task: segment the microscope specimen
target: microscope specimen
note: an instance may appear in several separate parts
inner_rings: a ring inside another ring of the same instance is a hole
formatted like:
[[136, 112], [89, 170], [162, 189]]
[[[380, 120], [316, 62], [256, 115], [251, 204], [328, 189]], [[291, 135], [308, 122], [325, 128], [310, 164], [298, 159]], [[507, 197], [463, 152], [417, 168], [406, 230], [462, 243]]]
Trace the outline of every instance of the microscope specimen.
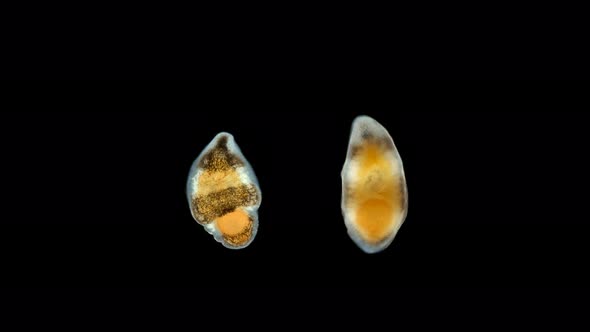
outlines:
[[408, 196], [402, 160], [394, 143], [387, 130], [375, 120], [367, 116], [359, 116], [353, 121], [346, 159], [341, 173], [342, 181], [342, 195], [341, 208], [349, 236], [360, 249], [367, 253], [376, 253], [388, 248], [406, 218], [408, 205]]
[[258, 215], [257, 211], [261, 203], [261, 192], [257, 178], [251, 166], [242, 153], [231, 134], [222, 131], [208, 144], [193, 163], [190, 170], [187, 183], [187, 196], [192, 216], [200, 224], [219, 242], [229, 249], [239, 249], [247, 247], [253, 240], [257, 232], [258, 226]]

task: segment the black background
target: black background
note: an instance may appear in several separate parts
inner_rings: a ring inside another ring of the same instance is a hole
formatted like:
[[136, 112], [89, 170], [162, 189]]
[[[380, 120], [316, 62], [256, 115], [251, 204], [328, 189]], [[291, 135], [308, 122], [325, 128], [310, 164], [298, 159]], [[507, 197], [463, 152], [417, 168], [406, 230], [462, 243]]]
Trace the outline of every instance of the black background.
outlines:
[[[4, 111], [0, 114], [2, 161], [2, 217], [0, 221], [1, 294], [5, 308], [2, 315], [22, 328], [41, 326], [112, 329], [145, 327], [158, 330], [215, 326], [226, 328], [260, 327], [308, 329], [341, 327], [364, 329], [391, 327], [489, 329], [581, 326], [587, 307], [588, 218], [586, 209], [587, 133], [585, 87], [573, 84], [512, 82], [428, 83], [331, 82], [317, 83], [118, 83], [63, 83], [14, 85], [3, 88]], [[368, 114], [383, 124], [393, 136], [404, 162], [410, 198], [409, 215], [392, 245], [380, 254], [366, 255], [348, 237], [340, 211], [341, 175], [352, 119], [361, 114]], [[263, 195], [258, 236], [249, 247], [236, 251], [224, 248], [192, 220], [184, 192], [189, 166], [206, 144], [220, 131], [231, 131], [258, 176]]]
[[[51, 82], [25, 85], [7, 84], [0, 92], [0, 188], [2, 195], [0, 226], [0, 297], [10, 310], [0, 312], [1, 321], [16, 315], [20, 328], [31, 322], [47, 327], [73, 323], [77, 331], [104, 323], [103, 331], [120, 327], [130, 331], [141, 323], [168, 331], [176, 320], [195, 330], [208, 324], [254, 328], [279, 319], [278, 328], [352, 328], [399, 327], [404, 320], [419, 331], [429, 324], [438, 329], [464, 327], [470, 330], [529, 328], [534, 325], [561, 330], [587, 313], [588, 252], [587, 189], [587, 87], [559, 82], [373, 83], [368, 82], [278, 83], [60, 83]], [[286, 6], [220, 4], [218, 9], [191, 2], [183, 6], [158, 4], [73, 6], [52, 3], [4, 10], [1, 78], [213, 78], [418, 78], [530, 78], [583, 78], [588, 76], [584, 10], [539, 4], [388, 3], [383, 6]], [[340, 178], [351, 122], [359, 114], [371, 115], [389, 129], [405, 162], [410, 198], [409, 216], [393, 244], [379, 255], [364, 255], [347, 236], [340, 211]], [[258, 175], [263, 193], [258, 238], [247, 248], [237, 252], [223, 248], [192, 220], [183, 191], [190, 163], [217, 132], [231, 131]], [[229, 307], [238, 317], [220, 315]]]
[[374, 4], [363, 6], [341, 4], [336, 7], [328, 4], [269, 6], [260, 4], [188, 3], [169, 6], [147, 4], [140, 6], [125, 4], [93, 6], [52, 4], [21, 8], [6, 10], [12, 15], [4, 21], [2, 78], [29, 79], [151, 79], [155, 78], [224, 79], [327, 79], [374, 78], [397, 79], [560, 79], [588, 77], [587, 51], [583, 42], [587, 28], [584, 10], [571, 3], [564, 6], [510, 2], [506, 4], [470, 3], [435, 3], [406, 2]]
[[[330, 84], [270, 85], [254, 84], [210, 84], [199, 86], [172, 84], [145, 85], [133, 84], [28, 86], [7, 90], [14, 100], [2, 117], [4, 215], [0, 227], [4, 286], [12, 287], [195, 287], [214, 290], [235, 287], [342, 287], [384, 289], [415, 287], [587, 287], [588, 222], [584, 212], [586, 125], [576, 87], [561, 88], [519, 84]], [[341, 172], [352, 120], [359, 114], [371, 115], [390, 131], [404, 161], [410, 198], [409, 215], [392, 245], [382, 253], [367, 256], [348, 238], [340, 210]], [[224, 248], [192, 220], [185, 195], [185, 185], [189, 167], [205, 145], [220, 131], [231, 132], [258, 176], [263, 195], [258, 236], [248, 248], [236, 251]]]

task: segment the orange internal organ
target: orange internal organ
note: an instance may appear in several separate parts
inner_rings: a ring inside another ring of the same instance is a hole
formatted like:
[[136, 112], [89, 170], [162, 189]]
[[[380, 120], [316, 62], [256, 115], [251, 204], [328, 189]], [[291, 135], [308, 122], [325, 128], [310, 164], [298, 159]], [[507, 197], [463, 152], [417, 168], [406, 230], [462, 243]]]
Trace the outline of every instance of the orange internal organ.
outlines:
[[402, 193], [400, 185], [399, 169], [389, 156], [391, 151], [380, 145], [371, 142], [367, 142], [360, 147], [358, 154], [354, 158], [358, 160], [358, 167], [355, 184], [351, 188], [352, 204], [355, 208], [355, 223], [360, 234], [367, 242], [377, 243], [387, 238], [395, 228], [400, 221], [399, 217], [403, 208]]
[[247, 242], [252, 234], [252, 220], [245, 210], [239, 208], [216, 219], [217, 226], [223, 237], [231, 244], [238, 245]]

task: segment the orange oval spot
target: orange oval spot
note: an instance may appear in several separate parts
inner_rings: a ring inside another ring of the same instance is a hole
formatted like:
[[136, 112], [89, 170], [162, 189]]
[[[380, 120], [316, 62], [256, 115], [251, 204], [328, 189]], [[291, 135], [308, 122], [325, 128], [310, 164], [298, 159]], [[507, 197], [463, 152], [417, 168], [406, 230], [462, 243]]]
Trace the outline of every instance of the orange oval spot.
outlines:
[[356, 222], [360, 233], [368, 241], [376, 243], [386, 238], [390, 233], [392, 228], [394, 212], [393, 206], [385, 200], [371, 199], [360, 204], [357, 209]]
[[219, 231], [223, 234], [229, 236], [233, 236], [238, 235], [242, 233], [247, 230], [251, 222], [249, 217], [247, 213], [242, 209], [237, 209], [234, 211], [226, 214], [216, 219], [216, 221]]

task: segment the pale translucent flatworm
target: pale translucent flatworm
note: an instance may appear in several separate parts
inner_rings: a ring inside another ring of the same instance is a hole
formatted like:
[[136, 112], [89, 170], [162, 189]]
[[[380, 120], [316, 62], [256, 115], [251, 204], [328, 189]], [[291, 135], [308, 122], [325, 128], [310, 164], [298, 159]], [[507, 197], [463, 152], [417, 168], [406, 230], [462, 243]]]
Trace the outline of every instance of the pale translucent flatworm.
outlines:
[[341, 173], [342, 179], [342, 196], [341, 207], [348, 233], [355, 244], [366, 253], [374, 253], [382, 251], [389, 246], [406, 218], [408, 205], [408, 196], [403, 165], [401, 158], [391, 136], [385, 128], [371, 117], [365, 116], [359, 116], [353, 121], [346, 159]]

